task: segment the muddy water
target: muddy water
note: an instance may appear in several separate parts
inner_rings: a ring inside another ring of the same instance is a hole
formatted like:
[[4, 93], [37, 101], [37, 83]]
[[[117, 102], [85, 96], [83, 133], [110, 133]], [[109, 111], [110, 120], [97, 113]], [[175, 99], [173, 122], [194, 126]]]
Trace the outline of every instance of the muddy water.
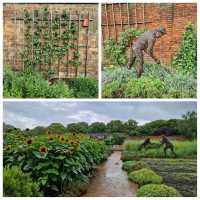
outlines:
[[107, 161], [102, 164], [98, 167], [96, 175], [92, 179], [86, 194], [83, 196], [90, 197], [131, 197], [136, 196], [137, 185], [134, 184], [128, 181], [127, 173], [122, 170], [122, 162], [120, 159], [121, 155], [121, 151], [115, 151], [108, 159]]

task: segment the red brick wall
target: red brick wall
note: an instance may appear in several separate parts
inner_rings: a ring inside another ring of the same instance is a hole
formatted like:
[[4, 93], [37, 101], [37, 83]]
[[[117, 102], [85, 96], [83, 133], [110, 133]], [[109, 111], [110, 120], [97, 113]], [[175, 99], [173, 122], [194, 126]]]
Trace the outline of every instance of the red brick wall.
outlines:
[[[86, 62], [87, 68], [87, 72], [88, 76], [98, 77], [98, 21], [98, 8], [97, 4], [33, 4], [29, 3], [25, 4], [24, 3], [20, 4], [4, 4], [3, 10], [4, 24], [4, 67], [11, 66], [15, 70], [22, 70], [22, 61], [20, 56], [20, 52], [23, 47], [23, 21], [18, 20], [16, 26], [12, 18], [15, 11], [17, 15], [22, 15], [25, 8], [30, 11], [36, 9], [47, 7], [52, 10], [52, 12], [56, 11], [60, 14], [64, 9], [71, 12], [71, 14], [75, 16], [77, 12], [80, 14], [80, 18], [83, 19], [88, 16], [89, 11], [91, 19], [89, 28], [88, 55], [87, 64]], [[78, 70], [78, 75], [83, 75], [85, 70], [86, 47], [87, 31], [87, 27], [82, 27], [82, 20], [80, 23], [79, 45], [80, 59], [81, 64]], [[61, 65], [59, 74], [62, 74], [66, 69]]]
[[[102, 5], [102, 29], [103, 41], [108, 40], [109, 35], [115, 38], [115, 35], [117, 35], [117, 40], [120, 33], [121, 32], [129, 27], [128, 22], [130, 23], [130, 27], [146, 28], [150, 30], [162, 26], [167, 29], [167, 35], [157, 41], [155, 47], [155, 55], [160, 58], [163, 63], [170, 64], [173, 57], [180, 45], [182, 39], [182, 35], [185, 31], [185, 26], [190, 22], [196, 25], [197, 21], [197, 5], [194, 3], [179, 3], [175, 4], [169, 3], [162, 3], [158, 4], [154, 3], [148, 3], [142, 4], [140, 3], [136, 4], [132, 4], [127, 4], [113, 4]], [[105, 59], [104, 64], [110, 62]], [[106, 23], [108, 22], [109, 26], [109, 32]], [[128, 16], [128, 9], [129, 11], [129, 19]], [[121, 8], [121, 15], [120, 12], [120, 6]], [[106, 16], [106, 10], [107, 12], [107, 19]], [[114, 26], [114, 21], [115, 23], [115, 29]], [[122, 27], [121, 23], [124, 24]]]

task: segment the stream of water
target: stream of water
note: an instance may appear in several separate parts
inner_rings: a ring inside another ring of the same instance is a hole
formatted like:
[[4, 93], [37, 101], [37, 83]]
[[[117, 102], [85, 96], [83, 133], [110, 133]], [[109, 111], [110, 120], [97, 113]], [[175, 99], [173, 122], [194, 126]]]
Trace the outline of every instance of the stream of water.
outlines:
[[122, 170], [122, 162], [120, 159], [121, 155], [121, 151], [114, 151], [108, 159], [108, 160], [103, 163], [97, 168], [97, 171], [96, 175], [92, 178], [88, 189], [86, 194], [83, 196], [88, 197], [132, 197], [136, 196], [137, 186], [136, 184], [132, 183], [128, 180], [127, 174], [126, 172]]

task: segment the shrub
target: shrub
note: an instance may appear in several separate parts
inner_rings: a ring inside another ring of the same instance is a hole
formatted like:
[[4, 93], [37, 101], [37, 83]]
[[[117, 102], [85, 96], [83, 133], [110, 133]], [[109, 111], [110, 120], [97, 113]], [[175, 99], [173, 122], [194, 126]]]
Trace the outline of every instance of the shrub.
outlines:
[[130, 28], [132, 29], [128, 29], [120, 34], [118, 42], [116, 42], [112, 39], [107, 40], [105, 43], [105, 54], [115, 63], [113, 64], [122, 65], [127, 64], [127, 61], [126, 50], [130, 43], [131, 42], [132, 42], [134, 38], [140, 35], [145, 30], [134, 29], [136, 28]]
[[81, 196], [82, 194], [86, 193], [89, 183], [89, 178], [87, 176], [84, 176], [80, 177], [76, 180], [75, 180], [67, 185], [65, 186], [64, 187], [64, 196], [68, 196], [73, 197]]
[[140, 186], [143, 185], [149, 184], [151, 183], [155, 184], [159, 184], [163, 182], [163, 181], [162, 177], [158, 175], [153, 171], [150, 169], [145, 168], [138, 170], [130, 173], [128, 176], [130, 180], [140, 185]]
[[186, 74], [191, 74], [196, 77], [197, 69], [197, 37], [195, 31], [194, 25], [190, 24], [188, 24], [186, 28], [186, 30], [184, 34], [183, 33], [183, 38], [182, 43], [178, 52], [175, 56], [173, 60], [172, 65], [180, 72]]
[[16, 167], [18, 166], [14, 166], [10, 168], [9, 167], [5, 167], [3, 171], [3, 193], [5, 197], [33, 197], [42, 196], [42, 194], [43, 193], [39, 192], [39, 186], [37, 183], [33, 182], [32, 178], [31, 178], [29, 173], [23, 173], [20, 168]]
[[143, 168], [150, 168], [148, 164], [146, 162], [142, 161], [127, 161], [123, 163], [122, 169], [128, 172], [129, 173], [133, 171], [142, 169]]
[[113, 82], [106, 84], [103, 89], [103, 97], [108, 98], [119, 97], [120, 93], [122, 93], [121, 89], [121, 85], [119, 81], [113, 81]]
[[162, 81], [158, 79], [149, 78], [145, 77], [141, 77], [143, 78], [132, 80], [131, 80], [127, 83], [126, 88], [124, 92], [126, 98], [136, 97], [140, 97], [147, 98], [145, 97], [152, 98], [158, 98], [162, 97], [163, 93], [164, 95], [166, 91], [163, 81]]
[[147, 184], [149, 185], [145, 185], [138, 189], [137, 193], [137, 197], [179, 197], [181, 196], [179, 192], [174, 188], [163, 184]]
[[74, 96], [78, 98], [94, 98], [98, 97], [98, 81], [95, 79], [89, 78], [85, 78], [79, 77], [81, 78], [72, 79], [74, 80], [69, 81], [69, 86], [73, 91]]
[[72, 97], [72, 96], [71, 92], [66, 84], [62, 81], [55, 82], [54, 84], [50, 85], [50, 83], [42, 77], [42, 76], [39, 72], [33, 71], [29, 73], [24, 73], [14, 72], [9, 69], [5, 69], [4, 74], [4, 81], [3, 79], [4, 85], [3, 84], [4, 90], [4, 97], [8, 97], [31, 98], [49, 98]]

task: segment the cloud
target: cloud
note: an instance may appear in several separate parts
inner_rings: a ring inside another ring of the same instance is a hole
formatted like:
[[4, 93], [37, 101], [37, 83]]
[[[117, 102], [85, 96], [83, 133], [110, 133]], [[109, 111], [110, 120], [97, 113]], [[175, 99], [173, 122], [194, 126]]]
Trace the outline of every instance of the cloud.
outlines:
[[84, 121], [90, 123], [98, 121], [107, 122], [118, 119], [123, 121], [127, 121], [129, 119], [134, 119], [140, 123], [138, 124], [143, 124], [152, 121], [152, 120], [163, 119], [181, 118], [182, 114], [184, 114], [189, 111], [196, 111], [196, 102], [192, 101], [187, 101], [163, 102], [165, 101], [157, 102], [116, 102], [92, 101], [86, 102], [88, 101], [81, 102], [77, 101], [73, 102], [69, 101], [42, 101], [32, 102], [34, 101], [24, 102], [19, 101], [15, 102], [13, 101], [11, 102], [4, 102], [3, 109], [4, 107], [4, 122], [8, 123], [21, 128], [31, 128], [38, 125], [43, 126], [47, 126], [53, 122], [59, 122], [65, 125], [69, 123], [76, 122]]

